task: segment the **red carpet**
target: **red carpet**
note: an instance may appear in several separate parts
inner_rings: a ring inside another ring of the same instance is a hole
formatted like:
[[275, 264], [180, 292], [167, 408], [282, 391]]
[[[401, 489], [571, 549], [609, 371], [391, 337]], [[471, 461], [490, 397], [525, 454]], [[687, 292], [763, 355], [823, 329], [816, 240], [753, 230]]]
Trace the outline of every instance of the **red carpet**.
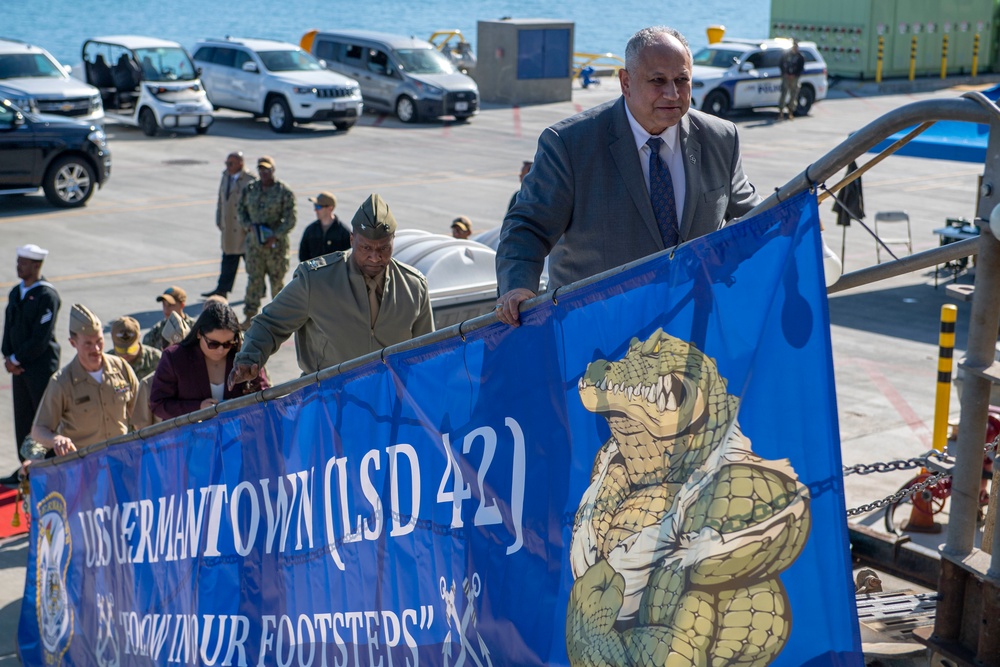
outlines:
[[29, 525], [22, 506], [18, 508], [20, 516], [20, 527], [13, 527], [11, 523], [14, 515], [15, 505], [17, 502], [17, 491], [13, 489], [8, 489], [5, 487], [0, 487], [0, 538], [5, 538], [20, 534], [27, 533], [29, 529]]

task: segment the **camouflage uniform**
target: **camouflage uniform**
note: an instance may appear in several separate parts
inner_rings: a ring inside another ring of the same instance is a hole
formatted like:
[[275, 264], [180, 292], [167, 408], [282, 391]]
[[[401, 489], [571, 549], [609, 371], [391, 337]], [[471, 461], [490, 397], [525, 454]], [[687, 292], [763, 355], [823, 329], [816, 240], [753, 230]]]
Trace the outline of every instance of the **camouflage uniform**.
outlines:
[[[266, 293], [265, 275], [270, 281], [272, 298], [282, 289], [289, 264], [289, 233], [295, 225], [296, 217], [294, 195], [284, 183], [275, 178], [274, 184], [265, 191], [259, 181], [251, 183], [245, 189], [238, 208], [239, 221], [248, 231], [245, 263], [248, 276], [248, 283], [243, 312], [248, 318], [257, 314], [262, 299]], [[260, 244], [257, 231], [258, 225], [263, 225], [272, 232], [277, 242], [271, 249]]]
[[[153, 326], [142, 339], [142, 345], [145, 347], [150, 347], [161, 350], [169, 346], [164, 339], [162, 333], [165, 326], [168, 321], [167, 319], [162, 319]], [[182, 316], [189, 329], [193, 327], [195, 320], [185, 313]]]
[[[138, 379], [141, 380], [155, 372], [161, 356], [160, 350], [149, 345], [142, 345], [140, 351], [133, 361], [129, 362]], [[116, 356], [121, 356], [113, 348], [106, 353]]]

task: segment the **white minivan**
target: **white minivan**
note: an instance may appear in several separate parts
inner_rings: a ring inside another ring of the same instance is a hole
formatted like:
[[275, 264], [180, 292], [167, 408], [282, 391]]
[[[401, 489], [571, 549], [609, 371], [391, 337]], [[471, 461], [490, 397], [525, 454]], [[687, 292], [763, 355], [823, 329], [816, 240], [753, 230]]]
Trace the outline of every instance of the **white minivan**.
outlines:
[[139, 127], [148, 136], [155, 136], [159, 129], [189, 128], [200, 134], [206, 133], [214, 119], [213, 110], [194, 64], [186, 50], [179, 43], [150, 37], [123, 35], [92, 38], [84, 43], [82, 51], [82, 64], [74, 68], [74, 74], [100, 90], [108, 119]]
[[403, 123], [416, 122], [423, 118], [431, 119], [443, 116], [454, 116], [460, 123], [479, 112], [479, 91], [474, 80], [457, 69], [453, 63], [429, 42], [411, 37], [363, 30], [314, 31], [304, 34], [300, 45], [324, 63], [327, 68], [357, 80], [367, 107], [395, 114]]

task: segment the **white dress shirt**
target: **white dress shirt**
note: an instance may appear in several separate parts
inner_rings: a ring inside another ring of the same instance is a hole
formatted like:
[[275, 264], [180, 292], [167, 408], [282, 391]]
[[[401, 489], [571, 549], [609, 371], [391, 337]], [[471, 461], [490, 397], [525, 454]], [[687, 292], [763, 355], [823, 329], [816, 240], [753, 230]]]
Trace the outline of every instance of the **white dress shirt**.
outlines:
[[645, 144], [651, 137], [656, 136], [663, 140], [660, 149], [660, 157], [670, 172], [677, 212], [678, 226], [682, 219], [685, 201], [685, 193], [686, 179], [683, 156], [680, 148], [679, 133], [679, 125], [673, 125], [659, 135], [651, 135], [636, 121], [626, 103], [625, 108], [627, 117], [635, 140], [647, 193], [650, 189], [650, 179], [649, 168], [650, 148]]

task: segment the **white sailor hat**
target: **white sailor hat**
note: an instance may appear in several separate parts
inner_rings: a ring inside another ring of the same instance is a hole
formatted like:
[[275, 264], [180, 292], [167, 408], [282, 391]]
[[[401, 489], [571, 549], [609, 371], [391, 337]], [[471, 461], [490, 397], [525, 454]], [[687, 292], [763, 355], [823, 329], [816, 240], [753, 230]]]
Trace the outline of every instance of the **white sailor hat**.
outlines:
[[43, 261], [49, 253], [49, 251], [34, 244], [27, 244], [16, 249], [17, 257], [25, 258], [30, 260]]

